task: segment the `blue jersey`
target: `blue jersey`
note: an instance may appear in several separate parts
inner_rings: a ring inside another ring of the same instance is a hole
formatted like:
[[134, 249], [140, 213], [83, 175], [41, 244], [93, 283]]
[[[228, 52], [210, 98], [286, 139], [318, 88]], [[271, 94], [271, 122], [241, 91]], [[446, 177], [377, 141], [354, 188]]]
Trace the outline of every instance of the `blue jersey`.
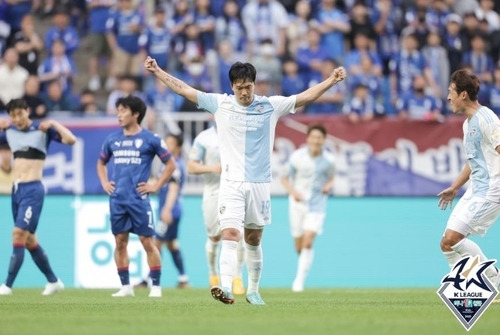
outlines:
[[[45, 132], [39, 129], [39, 122], [34, 120], [27, 129], [20, 130], [13, 125], [9, 126], [5, 131], [0, 132], [0, 144], [8, 143], [15, 157], [30, 158], [45, 158], [49, 144], [53, 140], [59, 142], [63, 141], [61, 136], [55, 129], [50, 128]], [[39, 152], [41, 156], [37, 155], [33, 156], [33, 151]]]
[[113, 170], [110, 180], [115, 182], [115, 190], [111, 197], [113, 199], [122, 202], [130, 202], [147, 198], [147, 196], [141, 196], [136, 190], [139, 183], [148, 181], [151, 171], [151, 167], [154, 157], [158, 156], [161, 160], [164, 163], [170, 159], [171, 155], [162, 139], [149, 131], [143, 129], [138, 133], [134, 135], [124, 135], [123, 131], [115, 132], [107, 137], [102, 146], [99, 159], [104, 163], [108, 163], [111, 158], [113, 158]]
[[161, 189], [159, 194], [160, 212], [165, 204], [166, 199], [171, 183], [177, 183], [179, 187], [179, 191], [174, 205], [172, 209], [172, 217], [175, 219], [179, 219], [182, 214], [182, 196], [183, 188], [186, 176], [186, 166], [184, 160], [180, 157], [175, 157], [175, 159], [177, 166], [170, 179]]

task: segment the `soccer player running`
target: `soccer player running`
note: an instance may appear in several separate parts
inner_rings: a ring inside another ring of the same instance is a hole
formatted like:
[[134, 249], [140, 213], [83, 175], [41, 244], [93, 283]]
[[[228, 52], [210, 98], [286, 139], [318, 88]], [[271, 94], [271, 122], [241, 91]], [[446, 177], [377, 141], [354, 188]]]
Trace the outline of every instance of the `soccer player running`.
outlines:
[[21, 99], [12, 99], [6, 107], [11, 123], [5, 119], [0, 120], [0, 144], [8, 143], [13, 153], [14, 159], [13, 171], [12, 206], [12, 212], [14, 220], [13, 237], [13, 251], [10, 261], [7, 279], [0, 287], [0, 295], [11, 295], [13, 284], [24, 260], [25, 248], [29, 251], [34, 262], [49, 281], [41, 295], [51, 295], [65, 288], [62, 281], [56, 277], [50, 265], [47, 255], [39, 243], [36, 235], [36, 231], [43, 205], [45, 190], [42, 183], [43, 169], [49, 143], [54, 141], [69, 145], [73, 145], [77, 140], [71, 131], [57, 121], [49, 120], [38, 122], [29, 119], [29, 109], [27, 103]]
[[333, 186], [335, 168], [333, 155], [324, 149], [327, 132], [323, 125], [313, 125], [308, 128], [306, 140], [306, 146], [298, 149], [291, 154], [287, 168], [287, 173], [281, 179], [282, 183], [289, 194], [289, 211], [291, 234], [294, 239], [296, 251], [299, 255], [296, 275], [292, 285], [292, 292], [303, 292], [306, 278], [313, 261], [314, 256], [313, 243], [316, 236], [322, 234], [328, 196]]
[[276, 124], [280, 116], [292, 113], [298, 108], [315, 100], [331, 87], [346, 77], [345, 69], [341, 67], [334, 70], [330, 77], [299, 94], [288, 97], [278, 96], [267, 97], [254, 95], [256, 69], [252, 64], [237, 62], [231, 66], [229, 73], [230, 82], [234, 95], [206, 93], [197, 90], [162, 70], [153, 58], [147, 57], [144, 66], [173, 91], [214, 115], [217, 126], [221, 160], [221, 181], [219, 195], [219, 220], [222, 232], [222, 239], [219, 263], [221, 285], [211, 288], [212, 297], [226, 304], [234, 304], [234, 297], [231, 291], [237, 257], [238, 242], [243, 234], [245, 245], [245, 258], [248, 274], [248, 285], [246, 299], [250, 304], [265, 305], [258, 291], [263, 262], [261, 240], [264, 226], [270, 224], [271, 210], [270, 188], [271, 174], [271, 158]]
[[[170, 178], [176, 166], [174, 159], [168, 150], [165, 143], [161, 138], [140, 126], [146, 112], [146, 105], [141, 99], [135, 96], [127, 96], [118, 99], [116, 103], [118, 121], [123, 130], [110, 134], [104, 141], [97, 164], [97, 173], [102, 186], [105, 191], [110, 197], [110, 211], [111, 229], [115, 239], [116, 246], [114, 256], [122, 286], [120, 290], [111, 296], [116, 297], [135, 296], [129, 281], [129, 257], [127, 251], [129, 236], [131, 232], [137, 234], [146, 253], [152, 282], [149, 297], [161, 297], [162, 293], [160, 285], [161, 267], [160, 253], [154, 244], [154, 229], [153, 214], [148, 194], [157, 192]], [[154, 184], [147, 183], [150, 176], [152, 162], [156, 155], [165, 165], [164, 170]], [[107, 164], [113, 157], [113, 172], [111, 178], [108, 178]]]
[[[209, 283], [211, 288], [220, 285], [220, 278], [218, 265], [216, 263], [222, 238], [218, 217], [218, 203], [220, 180], [221, 169], [219, 149], [216, 126], [212, 126], [198, 134], [194, 140], [189, 156], [187, 167], [189, 173], [194, 174], [202, 175], [204, 180], [202, 207], [207, 238], [205, 246], [206, 255], [209, 269]], [[245, 291], [242, 278], [242, 272], [244, 257], [244, 250], [243, 239], [240, 239], [237, 251], [237, 260], [234, 274], [232, 292], [236, 295], [243, 295]]]
[[[475, 234], [484, 235], [500, 215], [500, 122], [497, 116], [489, 108], [480, 105], [477, 100], [480, 84], [478, 78], [468, 70], [462, 69], [454, 72], [451, 76], [447, 99], [454, 114], [463, 114], [466, 118], [463, 124], [464, 146], [467, 161], [461, 173], [451, 186], [440, 192], [438, 205], [443, 210], [452, 206], [452, 202], [459, 189], [470, 179], [470, 185], [453, 210], [449, 218], [441, 243], [441, 248], [451, 268], [464, 256], [479, 257], [481, 262], [488, 260], [478, 245], [467, 237]], [[498, 288], [500, 282], [500, 273], [496, 267], [488, 267], [485, 273], [489, 280]]]

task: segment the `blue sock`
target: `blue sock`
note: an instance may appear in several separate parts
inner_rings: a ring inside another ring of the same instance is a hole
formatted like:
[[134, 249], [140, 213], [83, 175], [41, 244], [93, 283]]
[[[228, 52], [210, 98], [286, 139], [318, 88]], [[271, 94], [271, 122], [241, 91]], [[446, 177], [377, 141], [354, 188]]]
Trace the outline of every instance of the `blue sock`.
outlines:
[[174, 264], [178, 270], [180, 276], [185, 274], [184, 270], [183, 261], [181, 253], [179, 249], [171, 251], [171, 253]]
[[11, 256], [8, 274], [5, 284], [7, 286], [11, 288], [15, 280], [24, 259], [25, 248], [24, 246], [20, 246], [14, 245], [13, 248], [13, 252]]
[[40, 245], [38, 245], [33, 249], [29, 250], [33, 260], [40, 270], [46, 277], [48, 281], [48, 282], [52, 283], [57, 282], [57, 278], [54, 273], [49, 263], [48, 257], [43, 249]]
[[129, 271], [128, 267], [124, 267], [122, 268], [118, 268], [118, 273], [122, 285], [130, 285], [129, 278]]
[[156, 267], [151, 267], [149, 276], [150, 276], [152, 283], [153, 286], [160, 286], [161, 268], [160, 266]]

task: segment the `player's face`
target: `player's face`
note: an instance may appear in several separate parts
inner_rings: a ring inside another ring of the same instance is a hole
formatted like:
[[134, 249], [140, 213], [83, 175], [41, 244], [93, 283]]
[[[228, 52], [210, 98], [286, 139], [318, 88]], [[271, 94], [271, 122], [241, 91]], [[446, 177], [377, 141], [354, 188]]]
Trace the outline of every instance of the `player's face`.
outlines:
[[317, 155], [321, 153], [325, 141], [325, 137], [321, 131], [315, 129], [311, 131], [307, 137], [306, 142], [310, 152], [313, 155]]
[[462, 114], [464, 111], [464, 101], [463, 96], [466, 92], [462, 92], [459, 94], [457, 93], [455, 84], [453, 83], [452, 82], [449, 86], [447, 99], [449, 103], [451, 110], [454, 114]]
[[119, 105], [117, 109], [117, 114], [119, 125], [125, 128], [129, 126], [133, 125], [137, 123], [137, 116], [132, 114], [132, 112], [129, 107], [126, 107], [122, 105]]
[[16, 108], [9, 113], [9, 115], [13, 125], [20, 129], [20, 130], [25, 129], [30, 125], [29, 113], [27, 109], [17, 108]]
[[242, 80], [238, 80], [233, 83], [232, 88], [233, 91], [235, 95], [237, 102], [241, 105], [245, 106], [249, 106], [253, 100], [253, 99], [255, 84], [249, 80], [244, 81]]

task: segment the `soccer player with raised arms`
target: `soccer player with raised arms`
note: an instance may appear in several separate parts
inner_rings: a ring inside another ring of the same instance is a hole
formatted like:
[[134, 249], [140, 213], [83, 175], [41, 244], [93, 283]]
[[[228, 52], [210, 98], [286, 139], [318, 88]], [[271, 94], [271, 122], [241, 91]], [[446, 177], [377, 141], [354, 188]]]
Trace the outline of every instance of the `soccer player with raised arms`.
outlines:
[[[135, 96], [127, 96], [118, 99], [116, 103], [118, 121], [123, 130], [110, 134], [104, 141], [97, 164], [97, 173], [103, 188], [110, 197], [110, 211], [111, 229], [116, 241], [115, 261], [122, 286], [120, 290], [111, 296], [116, 297], [134, 296], [134, 292], [129, 280], [129, 259], [127, 248], [130, 233], [137, 234], [146, 252], [152, 283], [149, 297], [161, 297], [162, 293], [160, 284], [161, 268], [161, 261], [160, 254], [154, 243], [154, 229], [153, 214], [150, 202], [149, 194], [157, 192], [171, 177], [176, 167], [174, 159], [168, 150], [165, 143], [161, 138], [140, 126], [146, 112], [146, 105], [141, 99]], [[147, 183], [151, 173], [151, 166], [155, 155], [165, 164], [164, 170], [154, 184]], [[113, 173], [109, 179], [108, 175], [107, 164], [112, 159], [113, 165]]]
[[76, 142], [76, 138], [72, 132], [57, 121], [49, 120], [38, 122], [29, 119], [29, 109], [27, 103], [21, 99], [13, 99], [7, 104], [6, 108], [11, 120], [11, 124], [5, 119], [0, 120], [0, 144], [8, 143], [13, 153], [14, 158], [13, 175], [14, 182], [12, 190], [12, 212], [14, 220], [13, 239], [13, 251], [10, 261], [7, 279], [0, 287], [0, 295], [11, 295], [13, 284], [24, 260], [25, 249], [28, 249], [34, 262], [49, 281], [42, 294], [51, 295], [63, 289], [64, 285], [55, 275], [49, 263], [48, 257], [44, 250], [39, 244], [36, 233], [44, 201], [45, 191], [42, 181], [44, 163], [47, 153], [48, 146], [51, 141], [57, 141], [71, 146]]
[[237, 62], [232, 65], [229, 72], [229, 78], [234, 95], [206, 93], [197, 90], [162, 70], [153, 58], [147, 57], [144, 64], [146, 69], [152, 73], [173, 91], [214, 115], [216, 123], [220, 148], [221, 168], [221, 178], [219, 196], [219, 219], [222, 232], [222, 243], [219, 262], [221, 285], [211, 288], [211, 293], [214, 298], [226, 304], [234, 303], [232, 285], [237, 257], [238, 242], [243, 236], [245, 243], [245, 258], [248, 275], [248, 285], [246, 299], [250, 304], [265, 305], [258, 290], [263, 266], [263, 255], [261, 245], [261, 240], [264, 227], [271, 223], [271, 198], [270, 193], [271, 171], [271, 155], [274, 142], [275, 128], [279, 117], [292, 113], [298, 108], [315, 100], [331, 87], [346, 77], [345, 69], [341, 67], [334, 69], [330, 77], [298, 94], [287, 97], [279, 96], [264, 97], [254, 94], [256, 70], [252, 64]]

